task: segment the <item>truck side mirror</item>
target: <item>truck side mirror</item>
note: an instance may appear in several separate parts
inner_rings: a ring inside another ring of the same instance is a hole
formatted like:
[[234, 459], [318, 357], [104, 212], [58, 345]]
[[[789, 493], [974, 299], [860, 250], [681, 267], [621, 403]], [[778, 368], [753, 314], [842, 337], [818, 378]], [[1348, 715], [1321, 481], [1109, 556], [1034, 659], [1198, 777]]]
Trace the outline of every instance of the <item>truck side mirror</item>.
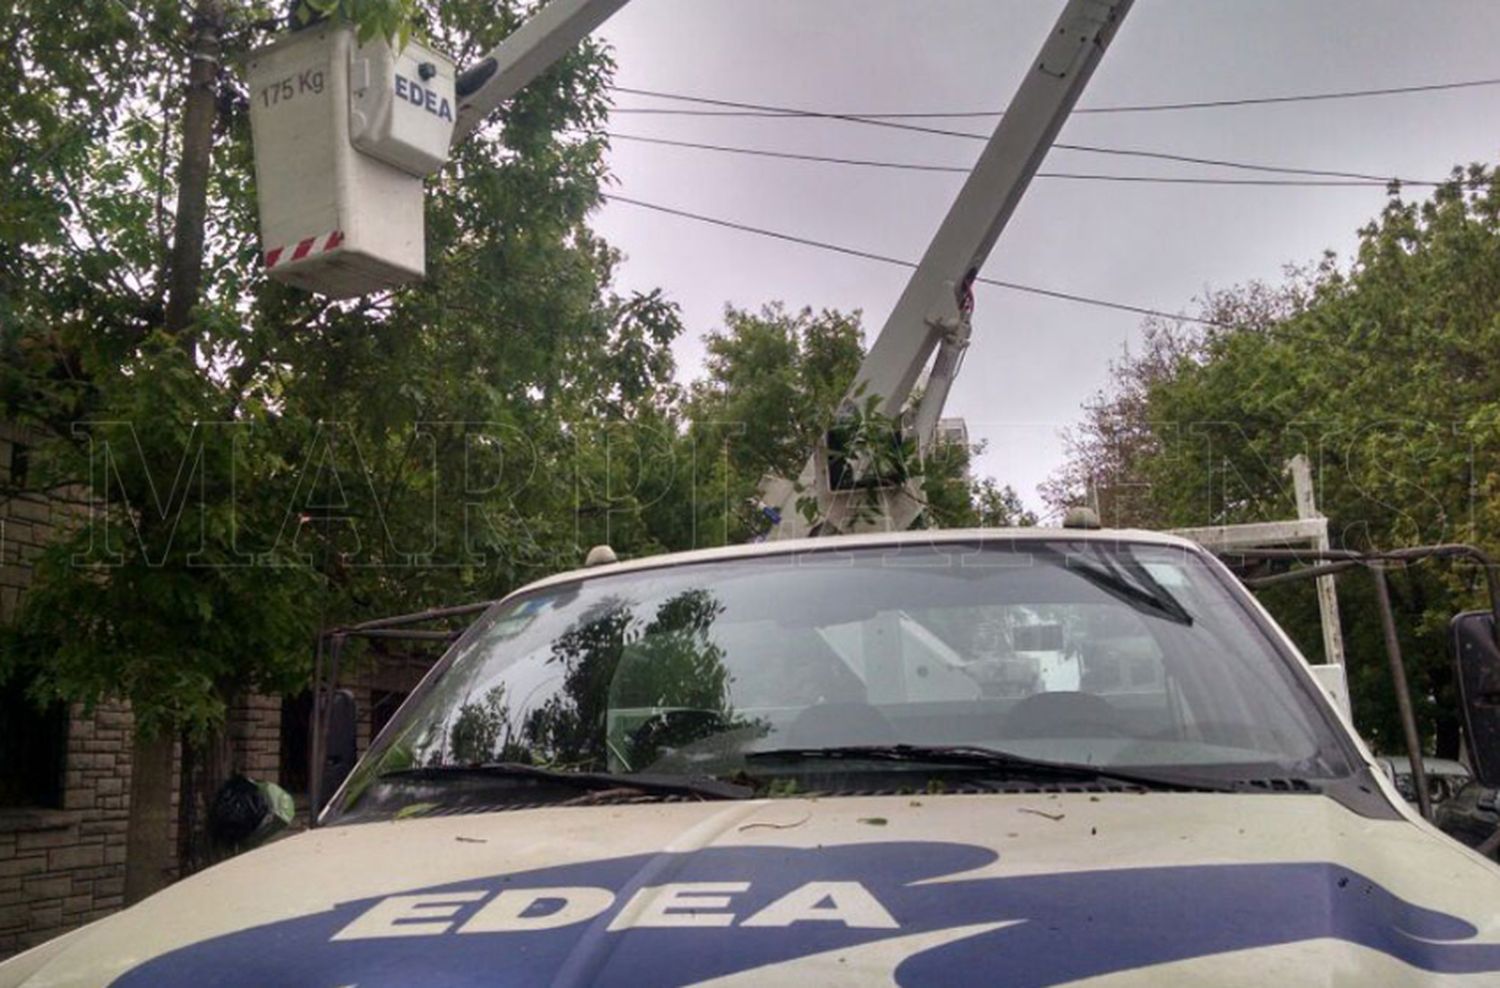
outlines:
[[1494, 618], [1488, 610], [1458, 614], [1452, 622], [1454, 652], [1460, 697], [1468, 746], [1475, 776], [1486, 787], [1500, 786], [1500, 646], [1496, 645]]
[[[353, 695], [348, 689], [334, 690], [329, 699], [324, 764], [321, 768], [320, 802], [325, 805], [352, 770], [357, 759], [357, 706]], [[314, 813], [321, 811], [322, 806], [314, 807]]]

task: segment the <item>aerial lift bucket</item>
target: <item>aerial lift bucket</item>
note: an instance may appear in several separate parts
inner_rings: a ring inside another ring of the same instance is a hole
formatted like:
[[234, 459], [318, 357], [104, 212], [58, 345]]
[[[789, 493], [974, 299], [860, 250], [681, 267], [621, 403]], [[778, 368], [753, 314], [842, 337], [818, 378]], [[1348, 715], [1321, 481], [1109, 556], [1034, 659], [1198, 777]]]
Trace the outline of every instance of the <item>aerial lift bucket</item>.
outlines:
[[397, 52], [381, 37], [361, 44], [350, 26], [323, 22], [289, 34], [250, 55], [247, 62], [255, 170], [261, 230], [262, 262], [270, 278], [338, 299], [401, 285], [423, 276], [425, 269], [423, 181], [447, 161], [456, 111], [453, 62], [441, 54], [414, 42]]

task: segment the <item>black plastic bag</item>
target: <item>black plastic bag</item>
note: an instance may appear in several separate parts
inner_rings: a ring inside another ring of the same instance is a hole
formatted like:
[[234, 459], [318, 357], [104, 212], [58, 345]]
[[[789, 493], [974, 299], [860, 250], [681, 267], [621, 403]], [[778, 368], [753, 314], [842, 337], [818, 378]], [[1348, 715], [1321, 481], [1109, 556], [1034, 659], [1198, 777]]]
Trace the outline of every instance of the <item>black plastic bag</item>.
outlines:
[[270, 803], [260, 786], [241, 774], [235, 774], [222, 785], [215, 796], [209, 812], [209, 825], [212, 836], [221, 843], [231, 845], [242, 844], [255, 835], [271, 812]]

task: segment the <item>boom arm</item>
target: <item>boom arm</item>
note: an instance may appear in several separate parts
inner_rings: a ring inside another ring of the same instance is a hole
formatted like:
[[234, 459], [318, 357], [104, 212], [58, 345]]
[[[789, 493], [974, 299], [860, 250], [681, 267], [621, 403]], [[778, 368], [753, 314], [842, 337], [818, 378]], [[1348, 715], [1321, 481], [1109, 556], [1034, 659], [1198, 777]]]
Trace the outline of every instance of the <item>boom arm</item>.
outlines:
[[467, 139], [491, 112], [541, 74], [629, 1], [627, 0], [552, 0], [476, 64], [462, 72], [456, 80], [458, 104], [452, 143], [455, 147]]
[[[969, 341], [973, 283], [1134, 0], [1069, 0], [859, 369], [837, 415], [847, 417], [866, 396], [878, 396], [879, 411], [890, 417], [907, 414], [907, 431], [924, 457]], [[624, 0], [553, 0], [456, 80], [457, 110], [452, 146], [466, 140], [499, 104], [509, 99], [628, 2]], [[911, 526], [923, 508], [912, 483], [859, 477], [863, 464], [833, 465], [826, 435], [809, 458], [796, 482], [769, 476], [762, 484], [762, 500], [773, 520], [772, 539], [847, 530], [862, 523], [861, 499], [874, 493], [879, 527], [901, 529]], [[928, 379], [916, 407], [907, 407], [920, 376], [931, 363]], [[811, 522], [796, 509], [810, 495], [817, 509]]]
[[[862, 396], [879, 396], [879, 410], [892, 418], [902, 413], [935, 349], [940, 351], [913, 419], [919, 451], [925, 453], [969, 336], [972, 284], [1134, 0], [1069, 0], [861, 366], [839, 413], [847, 415]], [[834, 490], [829, 463], [826, 437], [814, 452], [795, 484], [783, 478], [767, 478], [762, 485], [762, 499], [773, 521], [772, 539], [847, 530], [857, 522], [857, 501], [866, 491]], [[879, 489], [881, 528], [905, 529], [920, 515], [921, 503], [905, 486]], [[816, 520], [810, 524], [796, 508], [809, 495], [817, 500]]]

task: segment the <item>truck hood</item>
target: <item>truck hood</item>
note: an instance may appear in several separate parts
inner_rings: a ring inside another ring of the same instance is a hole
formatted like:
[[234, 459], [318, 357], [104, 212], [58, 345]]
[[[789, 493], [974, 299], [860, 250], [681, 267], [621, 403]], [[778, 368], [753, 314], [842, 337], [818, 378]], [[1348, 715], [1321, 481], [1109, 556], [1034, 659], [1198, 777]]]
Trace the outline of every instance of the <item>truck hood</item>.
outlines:
[[387, 986], [763, 984], [772, 979], [811, 984], [962, 984], [1144, 986], [1164, 983], [1365, 985], [1494, 984], [1500, 968], [1500, 870], [1420, 823], [1364, 818], [1321, 795], [1152, 794], [863, 797], [547, 808], [341, 826], [302, 834], [209, 869], [115, 916], [0, 966], [0, 986], [383, 988]]

